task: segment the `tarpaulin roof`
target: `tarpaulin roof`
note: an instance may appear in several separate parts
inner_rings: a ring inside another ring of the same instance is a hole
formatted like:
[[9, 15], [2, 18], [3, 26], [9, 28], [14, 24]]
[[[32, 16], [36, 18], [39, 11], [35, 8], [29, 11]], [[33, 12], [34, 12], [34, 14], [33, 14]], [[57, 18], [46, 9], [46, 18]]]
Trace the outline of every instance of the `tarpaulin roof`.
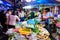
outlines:
[[55, 0], [36, 0], [33, 2], [31, 2], [26, 5], [32, 5], [43, 4], [48, 5], [52, 5], [55, 4], [53, 5], [60, 4], [60, 2], [58, 2]]
[[0, 4], [7, 6], [13, 6], [11, 4], [5, 1], [0, 0]]

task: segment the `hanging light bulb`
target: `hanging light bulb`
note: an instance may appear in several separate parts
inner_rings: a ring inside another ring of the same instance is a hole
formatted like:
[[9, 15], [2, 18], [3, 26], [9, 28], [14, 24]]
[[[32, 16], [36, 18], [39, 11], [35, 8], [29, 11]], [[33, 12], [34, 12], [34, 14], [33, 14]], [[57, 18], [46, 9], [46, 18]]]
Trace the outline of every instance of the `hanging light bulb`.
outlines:
[[30, 9], [34, 7], [31, 6], [24, 6], [23, 9]]

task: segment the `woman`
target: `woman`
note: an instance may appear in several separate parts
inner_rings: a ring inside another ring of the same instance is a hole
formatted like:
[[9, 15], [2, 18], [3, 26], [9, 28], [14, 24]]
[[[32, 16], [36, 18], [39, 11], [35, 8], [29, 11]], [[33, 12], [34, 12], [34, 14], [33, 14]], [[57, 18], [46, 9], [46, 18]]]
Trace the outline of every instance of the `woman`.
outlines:
[[17, 17], [19, 16], [16, 16], [14, 12], [10, 11], [11, 14], [8, 16], [7, 15], [8, 23], [7, 21], [8, 27], [9, 28], [15, 28], [16, 20], [20, 21], [21, 20]]

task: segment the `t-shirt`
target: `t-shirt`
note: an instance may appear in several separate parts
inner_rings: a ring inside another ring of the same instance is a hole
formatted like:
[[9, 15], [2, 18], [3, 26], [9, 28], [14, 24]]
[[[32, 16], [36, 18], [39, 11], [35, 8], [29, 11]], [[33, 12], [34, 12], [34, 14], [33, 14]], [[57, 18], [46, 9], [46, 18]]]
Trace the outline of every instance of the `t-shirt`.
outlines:
[[47, 16], [48, 18], [53, 16], [53, 13], [51, 12], [49, 12], [46, 14], [46, 18]]
[[9, 15], [7, 19], [7, 24], [11, 25], [15, 25], [16, 24], [16, 20], [19, 20], [20, 22], [20, 20], [17, 15]]
[[21, 17], [24, 17], [25, 15], [25, 13], [23, 12], [21, 13], [19, 13], [20, 18]]
[[11, 15], [7, 13], [6, 15], [7, 19], [5, 24], [8, 24], [8, 19], [9, 17], [7, 16]]
[[54, 20], [57, 20], [58, 16], [58, 14], [54, 14]]
[[46, 15], [46, 16], [48, 19], [48, 23], [51, 24], [52, 23], [52, 19], [48, 17], [53, 17], [53, 13], [52, 12], [48, 12]]
[[30, 18], [31, 19], [35, 18], [34, 17], [34, 12], [31, 12], [30, 15], [31, 15]]
[[60, 14], [59, 13], [58, 18], [60, 18]]

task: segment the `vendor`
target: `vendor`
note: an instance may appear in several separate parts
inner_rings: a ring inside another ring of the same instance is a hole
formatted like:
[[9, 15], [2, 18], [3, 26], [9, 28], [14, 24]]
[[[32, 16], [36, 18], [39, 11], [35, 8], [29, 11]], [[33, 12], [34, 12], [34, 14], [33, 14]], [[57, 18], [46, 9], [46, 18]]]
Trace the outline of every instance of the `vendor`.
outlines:
[[34, 12], [33, 11], [29, 14], [31, 15], [30, 18], [31, 19], [32, 19], [36, 16], [34, 16]]
[[51, 34], [51, 27], [50, 29], [51, 19], [53, 19], [53, 13], [49, 11], [51, 10], [48, 8], [43, 9], [46, 10], [46, 16], [45, 14], [46, 18], [45, 20], [46, 28]]

